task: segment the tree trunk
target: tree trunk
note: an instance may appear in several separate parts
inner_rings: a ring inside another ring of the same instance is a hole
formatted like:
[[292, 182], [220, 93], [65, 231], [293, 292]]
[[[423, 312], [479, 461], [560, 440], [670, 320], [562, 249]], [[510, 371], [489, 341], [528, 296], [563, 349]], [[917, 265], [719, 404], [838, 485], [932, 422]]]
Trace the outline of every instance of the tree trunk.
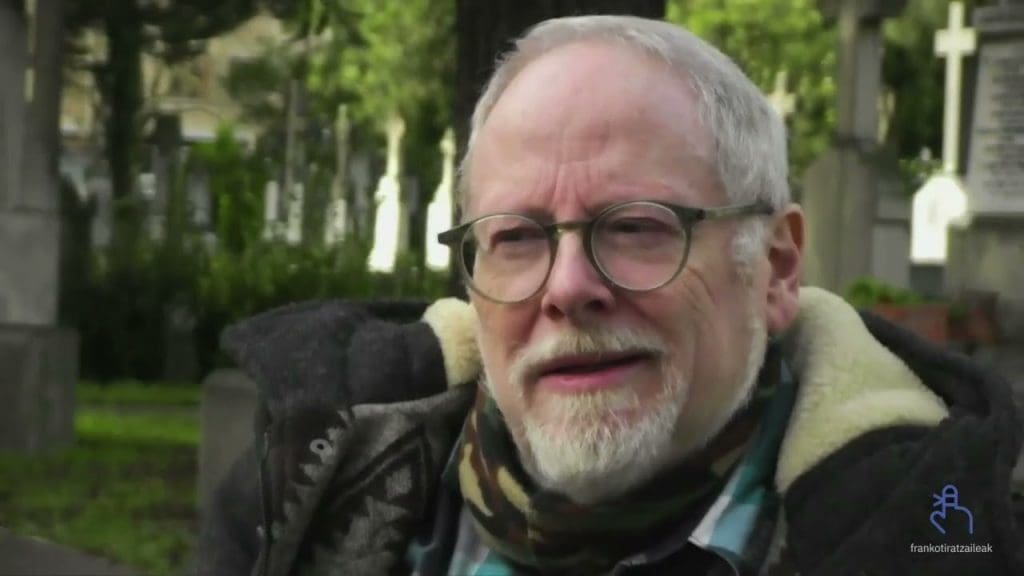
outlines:
[[106, 133], [107, 155], [110, 173], [113, 205], [113, 232], [112, 245], [116, 254], [127, 255], [138, 245], [143, 229], [142, 203], [136, 192], [140, 147], [140, 135], [139, 117], [142, 106], [142, 72], [141, 57], [143, 44], [141, 16], [135, 0], [118, 0], [107, 13], [105, 23], [108, 45], [106, 80], [108, 111]]
[[[458, 158], [462, 158], [468, 137], [469, 120], [474, 106], [486, 81], [493, 71], [496, 58], [511, 47], [511, 42], [533, 25], [549, 18], [572, 15], [595, 14], [626, 14], [661, 19], [665, 16], [666, 0], [456, 0], [457, 65], [453, 115]], [[450, 289], [451, 294], [465, 296], [453, 250]], [[459, 221], [458, 207], [456, 206], [455, 222]]]

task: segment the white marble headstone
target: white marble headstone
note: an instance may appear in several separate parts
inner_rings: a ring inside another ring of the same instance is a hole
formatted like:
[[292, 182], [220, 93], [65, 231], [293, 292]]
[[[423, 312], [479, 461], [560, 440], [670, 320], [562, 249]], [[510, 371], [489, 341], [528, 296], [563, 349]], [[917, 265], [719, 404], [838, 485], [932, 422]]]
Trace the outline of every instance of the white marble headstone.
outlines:
[[368, 261], [369, 270], [376, 272], [390, 272], [394, 270], [399, 243], [401, 210], [400, 203], [400, 186], [399, 182], [401, 141], [405, 130], [405, 124], [402, 118], [396, 115], [390, 118], [387, 125], [387, 170], [380, 180], [375, 195], [377, 210], [375, 221], [373, 246]]
[[455, 144], [453, 131], [449, 128], [445, 133], [440, 145], [443, 160], [441, 181], [428, 208], [426, 226], [426, 263], [429, 268], [440, 271], [447, 270], [449, 266], [449, 248], [439, 243], [437, 239], [438, 234], [450, 228], [452, 224], [455, 160]]
[[961, 182], [955, 175], [941, 173], [929, 179], [926, 184], [914, 195], [912, 215], [911, 261], [916, 264], [945, 264], [947, 257], [947, 232], [950, 225], [961, 223], [967, 212], [967, 195]]

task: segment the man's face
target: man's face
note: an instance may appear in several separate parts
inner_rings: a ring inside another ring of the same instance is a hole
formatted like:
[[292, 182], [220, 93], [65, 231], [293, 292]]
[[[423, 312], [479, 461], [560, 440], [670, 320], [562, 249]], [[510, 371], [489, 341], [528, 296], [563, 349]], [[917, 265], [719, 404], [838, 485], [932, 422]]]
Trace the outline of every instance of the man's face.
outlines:
[[[764, 350], [764, 311], [755, 304], [764, 300], [766, 266], [755, 265], [752, 280], [739, 275], [731, 250], [736, 221], [717, 221], [697, 226], [685, 269], [668, 285], [646, 293], [629, 292], [607, 283], [587, 259], [579, 233], [563, 234], [549, 278], [536, 296], [518, 304], [499, 304], [470, 294], [480, 322], [479, 341], [487, 387], [505, 417], [528, 472], [544, 486], [562, 491], [582, 502], [613, 497], [707, 442], [746, 396]], [[590, 219], [609, 204], [646, 198], [701, 208], [728, 204], [715, 169], [713, 140], [698, 118], [696, 100], [689, 84], [665, 65], [628, 48], [601, 43], [576, 43], [556, 49], [527, 65], [504, 92], [477, 137], [468, 172], [470, 195], [466, 219], [499, 212], [539, 215], [551, 221]], [[596, 356], [616, 361], [598, 365]]]

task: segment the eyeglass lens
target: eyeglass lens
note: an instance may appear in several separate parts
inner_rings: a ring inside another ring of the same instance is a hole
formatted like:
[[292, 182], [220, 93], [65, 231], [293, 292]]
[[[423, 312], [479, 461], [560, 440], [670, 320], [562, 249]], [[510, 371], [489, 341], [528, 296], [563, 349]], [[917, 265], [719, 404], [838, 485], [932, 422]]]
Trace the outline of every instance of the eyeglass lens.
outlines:
[[[615, 284], [626, 289], [638, 291], [653, 289], [671, 280], [683, 265], [688, 249], [687, 233], [673, 211], [655, 203], [637, 202], [622, 205], [601, 215], [591, 229], [591, 242], [594, 258], [602, 274]], [[462, 265], [472, 287], [484, 296], [500, 302], [516, 302], [529, 298], [539, 290], [548, 277], [554, 258], [552, 244], [544, 227], [532, 219], [515, 215], [495, 215], [480, 219], [468, 228], [461, 244]]]

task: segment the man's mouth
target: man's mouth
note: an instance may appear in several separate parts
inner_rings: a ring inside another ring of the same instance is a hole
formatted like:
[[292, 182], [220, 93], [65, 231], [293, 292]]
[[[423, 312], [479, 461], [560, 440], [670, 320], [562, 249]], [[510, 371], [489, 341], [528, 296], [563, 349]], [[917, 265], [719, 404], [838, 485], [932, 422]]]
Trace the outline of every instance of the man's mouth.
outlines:
[[646, 355], [639, 353], [587, 356], [572, 357], [556, 360], [546, 365], [542, 371], [542, 375], [557, 373], [566, 374], [577, 374], [601, 370], [631, 363], [641, 359]]
[[572, 356], [556, 359], [544, 364], [539, 371], [538, 383], [542, 386], [565, 392], [584, 392], [613, 387], [622, 383], [624, 376], [650, 359], [652, 354], [644, 352], [627, 352], [623, 353]]

